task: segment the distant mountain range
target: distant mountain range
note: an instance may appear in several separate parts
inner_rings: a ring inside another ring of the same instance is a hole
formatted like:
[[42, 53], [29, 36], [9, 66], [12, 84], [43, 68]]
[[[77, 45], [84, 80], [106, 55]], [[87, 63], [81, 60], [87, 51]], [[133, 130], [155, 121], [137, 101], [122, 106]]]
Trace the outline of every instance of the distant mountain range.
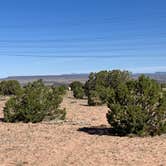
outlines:
[[23, 85], [27, 84], [28, 82], [32, 82], [36, 80], [42, 79], [45, 84], [48, 85], [64, 85], [69, 84], [74, 81], [80, 81], [84, 83], [84, 81], [85, 83], [87, 79], [88, 81], [88, 75], [90, 74], [67, 74], [63, 75], [51, 75], [35, 76], [18, 76], [8, 77], [0, 80], [17, 80]]
[[[34, 81], [40, 79], [42, 79], [43, 80], [45, 84], [50, 85], [64, 85], [69, 84], [74, 81], [79, 81], [83, 82], [83, 83], [87, 81], [88, 79], [89, 74], [67, 74], [63, 75], [55, 75], [31, 76], [18, 76], [8, 77], [0, 80], [17, 80], [23, 85], [28, 84], [26, 83]], [[156, 80], [161, 83], [166, 83], [166, 72], [157, 72], [155, 73], [143, 73], [147, 76], [151, 77], [151, 78]], [[137, 78], [142, 74], [140, 73], [138, 74], [133, 74], [133, 78]]]

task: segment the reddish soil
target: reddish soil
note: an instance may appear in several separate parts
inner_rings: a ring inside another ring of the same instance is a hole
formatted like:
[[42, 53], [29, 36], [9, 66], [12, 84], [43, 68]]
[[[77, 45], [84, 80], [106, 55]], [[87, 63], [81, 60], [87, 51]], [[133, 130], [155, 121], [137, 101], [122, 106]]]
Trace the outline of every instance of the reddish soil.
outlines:
[[[57, 124], [53, 123], [25, 124], [21, 123], [13, 124], [0, 122], [0, 165], [4, 166], [52, 166], [116, 166], [166, 166], [166, 135], [161, 136], [142, 138], [137, 137], [133, 138], [112, 136], [108, 134], [108, 126], [105, 116], [108, 109], [105, 106], [101, 107], [89, 107], [86, 100], [76, 100], [69, 96], [64, 98], [63, 107], [66, 107], [67, 113], [67, 119], [65, 122]], [[0, 100], [0, 116], [3, 117], [2, 110], [5, 102]]]

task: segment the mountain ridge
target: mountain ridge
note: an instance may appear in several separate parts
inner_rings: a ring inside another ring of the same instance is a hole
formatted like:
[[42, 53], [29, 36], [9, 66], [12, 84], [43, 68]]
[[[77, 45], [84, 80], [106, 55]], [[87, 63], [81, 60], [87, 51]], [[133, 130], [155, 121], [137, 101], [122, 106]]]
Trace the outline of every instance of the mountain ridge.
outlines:
[[[4, 78], [0, 79], [1, 81], [4, 80], [16, 80], [20, 82], [23, 85], [36, 80], [41, 79], [48, 85], [64, 85], [69, 84], [74, 81], [86, 82], [88, 79], [89, 74], [87, 73], [79, 73], [77, 74], [71, 74], [53, 75], [41, 75], [23, 76], [11, 76]], [[143, 74], [150, 77], [151, 78], [158, 81], [158, 82], [162, 83], [166, 83], [166, 72], [156, 72], [154, 73], [136, 73], [132, 74], [132, 77], [136, 79], [137, 78], [141, 75]]]

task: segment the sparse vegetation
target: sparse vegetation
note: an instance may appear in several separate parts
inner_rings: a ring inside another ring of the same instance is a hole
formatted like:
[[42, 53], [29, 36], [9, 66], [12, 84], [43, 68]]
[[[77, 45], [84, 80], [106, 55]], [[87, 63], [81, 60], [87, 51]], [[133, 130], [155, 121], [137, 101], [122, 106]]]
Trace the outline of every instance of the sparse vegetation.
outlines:
[[0, 82], [0, 94], [5, 96], [16, 95], [20, 95], [22, 93], [22, 89], [21, 86], [18, 81], [14, 80], [10, 80], [8, 81], [4, 81]]
[[[70, 84], [73, 94], [76, 99], [82, 99], [86, 94], [88, 98], [88, 105], [93, 106], [107, 104], [110, 109], [106, 116], [109, 123], [114, 132], [121, 135], [134, 134], [143, 136], [148, 135], [154, 135], [161, 134], [166, 132], [166, 94], [163, 90], [163, 84], [161, 85], [155, 81], [143, 75], [136, 80], [131, 78], [131, 74], [127, 71], [114, 70], [112, 71], [103, 71], [96, 73], [91, 73], [89, 76], [89, 80], [83, 85], [80, 81], [75, 81]], [[41, 79], [32, 83], [27, 84], [23, 89], [17, 81], [2, 81], [0, 84], [0, 90], [3, 95], [12, 95], [9, 100], [8, 100], [4, 109], [4, 122], [17, 122], [21, 121], [26, 123], [29, 122], [35, 123], [40, 122], [44, 120], [57, 120], [65, 118], [66, 112], [64, 109], [60, 109], [60, 105], [66, 92], [67, 88], [66, 86], [52, 87], [45, 86]]]
[[62, 85], [63, 86], [56, 86], [58, 87], [54, 86], [56, 87], [53, 86], [52, 88], [54, 93], [56, 93], [63, 97], [66, 93], [67, 89], [67, 87]]
[[110, 110], [107, 114], [107, 119], [114, 131], [118, 134], [122, 135], [131, 134], [135, 134], [143, 136], [150, 135], [157, 135], [166, 132], [166, 95], [161, 95], [161, 88], [157, 82], [149, 78], [144, 76], [140, 76], [138, 80], [131, 80], [126, 83], [120, 83], [113, 91], [112, 95], [109, 96], [108, 101], [108, 106]]
[[101, 105], [107, 103], [107, 98], [108, 100], [109, 93], [112, 93], [112, 89], [114, 89], [121, 83], [123, 83], [129, 80], [130, 78], [130, 73], [126, 71], [114, 70], [112, 71], [103, 71], [96, 73], [92, 73], [89, 75], [89, 79], [85, 84], [85, 93], [88, 97], [88, 104], [91, 105]]
[[84, 95], [84, 89], [82, 87], [78, 87], [73, 90], [73, 94], [76, 99], [83, 99]]
[[30, 83], [24, 88], [24, 93], [21, 95], [10, 98], [6, 105], [4, 109], [4, 121], [7, 122], [20, 122], [18, 121], [27, 122], [32, 122], [34, 123], [39, 122], [44, 120], [63, 119], [64, 119], [66, 114], [65, 110], [61, 109], [59, 109], [59, 106], [62, 101], [62, 97], [57, 89], [53, 89], [45, 86], [41, 80]]
[[83, 99], [84, 95], [85, 95], [84, 91], [84, 87], [82, 83], [78, 81], [75, 81], [70, 84], [71, 89], [73, 92], [74, 97], [77, 99]]
[[75, 81], [71, 83], [70, 85], [72, 92], [75, 88], [79, 87], [83, 87], [83, 84], [82, 83], [78, 81]]
[[88, 95], [88, 105], [90, 106], [94, 106], [101, 105], [102, 104], [100, 98], [99, 93], [98, 95], [97, 91], [93, 90], [91, 90]]
[[166, 91], [166, 83], [162, 83], [161, 86], [162, 90], [165, 91]]

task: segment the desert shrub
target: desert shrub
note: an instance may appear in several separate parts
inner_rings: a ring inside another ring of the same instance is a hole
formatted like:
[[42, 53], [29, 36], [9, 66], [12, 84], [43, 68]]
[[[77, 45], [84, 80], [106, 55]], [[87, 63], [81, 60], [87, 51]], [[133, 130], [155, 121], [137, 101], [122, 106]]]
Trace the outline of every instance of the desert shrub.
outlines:
[[84, 87], [85, 94], [88, 98], [90, 94], [90, 91], [95, 90], [95, 75], [97, 74], [93, 73], [90, 73], [88, 81], [86, 81]]
[[10, 80], [8, 81], [4, 81], [0, 82], [0, 92], [1, 94], [6, 96], [11, 95], [20, 95], [22, 93], [22, 89], [18, 81], [14, 80]]
[[84, 86], [81, 82], [77, 81], [75, 81], [70, 84], [71, 89], [73, 92], [74, 97], [78, 99], [83, 99], [84, 95]]
[[123, 135], [131, 134], [135, 134], [143, 136], [148, 135], [153, 135], [160, 134], [166, 131], [166, 96], [164, 93], [161, 97], [161, 88], [157, 82], [149, 78], [144, 76], [140, 76], [138, 80], [131, 80], [124, 84], [124, 83], [119, 84], [116, 89], [114, 89], [108, 99], [108, 106], [110, 110], [107, 114], [107, 119], [115, 133]]
[[77, 81], [73, 81], [70, 85], [72, 92], [75, 88], [82, 87], [83, 87], [83, 84], [81, 82]]
[[45, 86], [41, 80], [30, 83], [26, 86], [24, 88], [24, 92], [22, 95], [13, 97], [7, 102], [5, 107], [3, 111], [4, 111], [4, 121], [9, 122], [17, 122], [21, 121], [26, 123], [29, 122], [35, 123], [38, 122], [45, 120], [62, 119], [64, 119], [66, 114], [65, 110], [59, 109], [59, 106], [62, 101], [62, 97], [56, 92], [51, 88]]
[[166, 83], [162, 83], [161, 86], [162, 89], [165, 93], [166, 89]]
[[[84, 89], [85, 87], [85, 93], [88, 98], [88, 101], [89, 105], [95, 105], [96, 102], [96, 105], [99, 105], [107, 103], [107, 99], [109, 95], [109, 93], [112, 93], [112, 88], [114, 89], [121, 83], [123, 83], [129, 80], [130, 78], [130, 73], [126, 71], [114, 70], [112, 71], [103, 71], [96, 73], [92, 73], [89, 75], [89, 79], [85, 84]], [[95, 100], [97, 101], [92, 101]]]
[[66, 94], [67, 88], [66, 86], [62, 85], [63, 86], [52, 87], [54, 93], [56, 93], [60, 95], [60, 96], [64, 96]]
[[162, 88], [166, 88], [166, 83], [162, 83], [161, 86]]
[[98, 93], [96, 92], [98, 91], [93, 90], [89, 92], [91, 93], [88, 95], [88, 105], [93, 106], [101, 105], [102, 103], [100, 99], [100, 97]]
[[83, 99], [84, 95], [84, 89], [81, 87], [77, 87], [73, 90], [73, 94], [76, 99]]

